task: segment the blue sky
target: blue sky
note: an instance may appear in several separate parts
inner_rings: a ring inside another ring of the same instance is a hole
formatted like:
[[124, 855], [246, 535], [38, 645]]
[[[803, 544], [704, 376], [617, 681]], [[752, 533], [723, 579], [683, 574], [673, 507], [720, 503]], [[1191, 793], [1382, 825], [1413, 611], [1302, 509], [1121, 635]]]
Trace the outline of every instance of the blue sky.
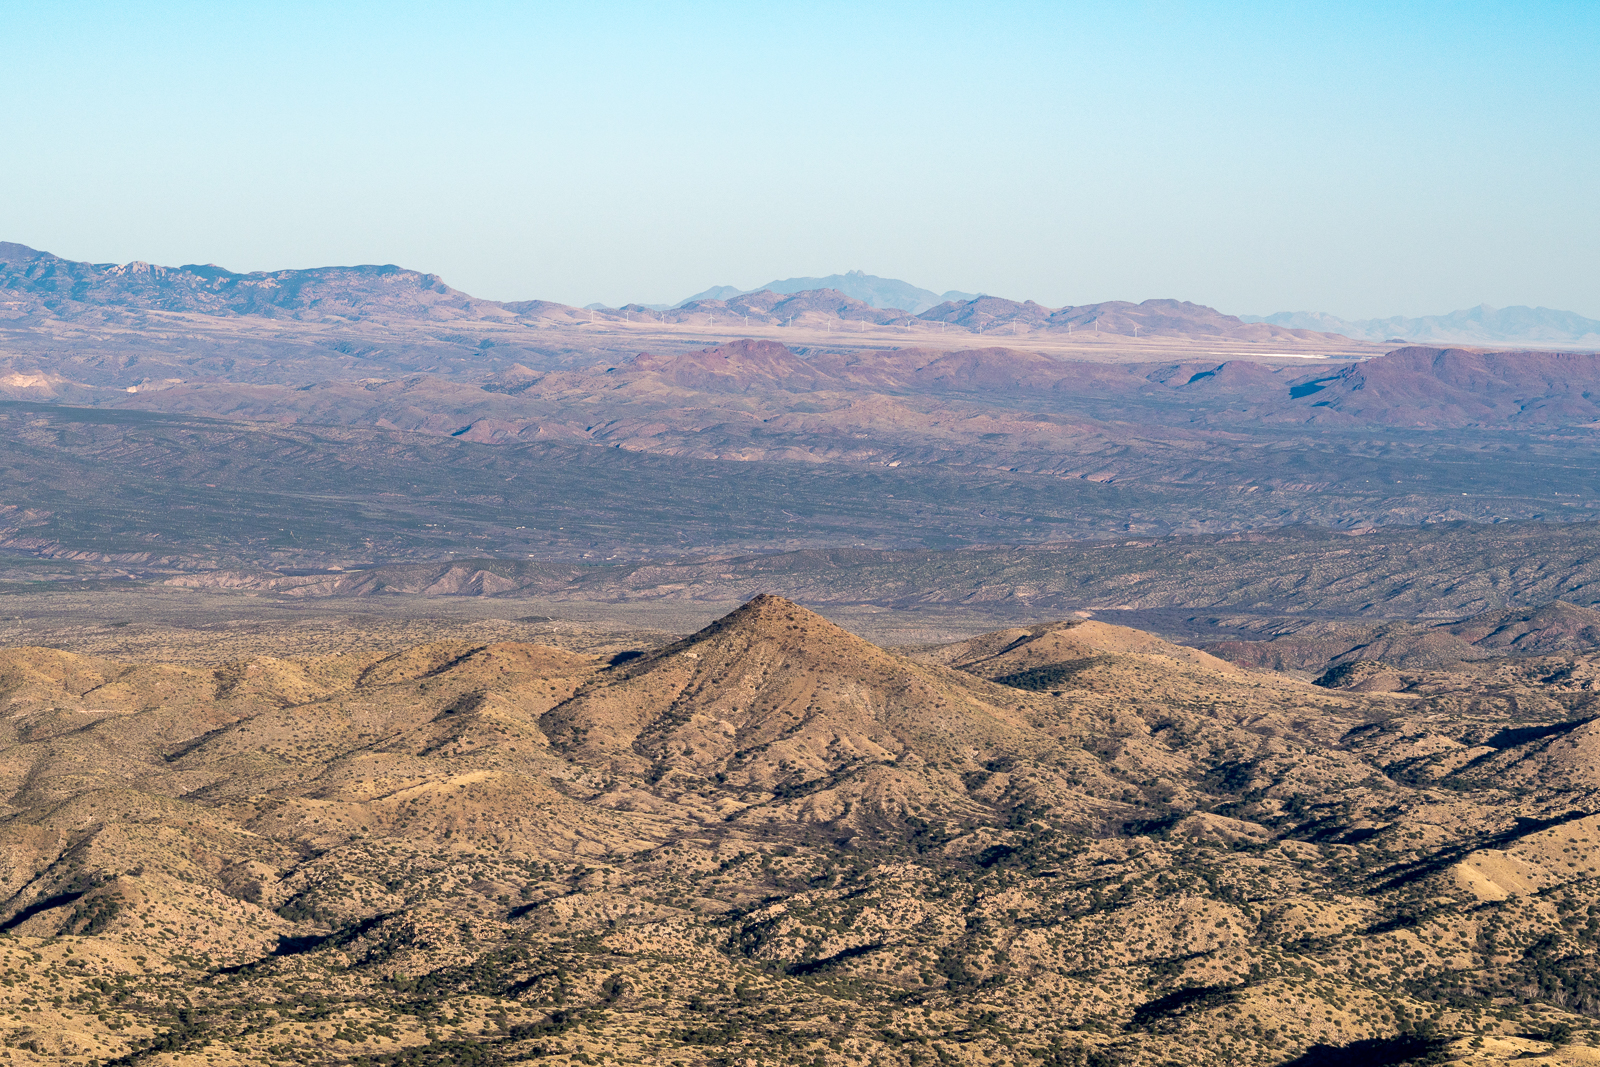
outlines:
[[1548, 305], [1600, 317], [1600, 3], [1212, 4], [1179, 1], [1111, 4], [371, 4], [7, 3], [3, 7], [8, 102], [0, 115], [0, 237], [90, 261], [217, 262], [236, 270], [386, 261], [435, 272], [477, 296], [574, 302], [671, 301], [708, 286], [861, 269], [933, 288], [979, 290], [1053, 304], [1175, 296], [1242, 313], [1316, 309], [1349, 316], [1438, 313], [1479, 303]]

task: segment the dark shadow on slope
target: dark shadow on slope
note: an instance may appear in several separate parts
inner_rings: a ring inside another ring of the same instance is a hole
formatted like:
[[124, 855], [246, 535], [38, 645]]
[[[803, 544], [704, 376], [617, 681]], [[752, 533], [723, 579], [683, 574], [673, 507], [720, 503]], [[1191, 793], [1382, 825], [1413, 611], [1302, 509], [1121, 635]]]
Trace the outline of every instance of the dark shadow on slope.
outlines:
[[1180, 989], [1148, 1002], [1135, 1009], [1132, 1017], [1124, 1030], [1148, 1030], [1161, 1020], [1186, 1014], [1193, 1010], [1206, 1010], [1235, 1002], [1241, 997], [1242, 986], [1203, 986]]
[[1594, 717], [1576, 720], [1541, 726], [1511, 727], [1503, 729], [1481, 743], [1499, 750], [1503, 750], [1550, 737], [1562, 736], [1594, 721]]
[[1281, 1067], [1391, 1067], [1404, 1064], [1433, 1064], [1447, 1062], [1447, 1039], [1439, 1037], [1424, 1037], [1413, 1035], [1400, 1035], [1395, 1037], [1366, 1039], [1343, 1045], [1316, 1044], [1297, 1058], [1285, 1062]]
[[993, 679], [999, 684], [1028, 691], [1043, 691], [1061, 688], [1071, 683], [1075, 676], [1106, 658], [1101, 656], [1091, 656], [1018, 672]]
[[0, 925], [0, 932], [9, 931], [36, 915], [74, 902], [84, 896], [87, 890], [58, 893], [24, 908]]
[[1482, 849], [1502, 849], [1522, 838], [1547, 829], [1590, 817], [1597, 812], [1573, 810], [1563, 815], [1545, 819], [1518, 817], [1512, 827], [1499, 833], [1463, 843], [1445, 850], [1427, 859], [1391, 868], [1384, 872], [1389, 878], [1370, 887], [1368, 893], [1381, 893], [1416, 881], [1444, 870], [1473, 852]]
[[791, 976], [803, 976], [813, 974], [849, 959], [868, 954], [883, 947], [881, 943], [855, 946], [843, 950], [829, 957], [813, 960], [799, 961], [788, 966], [787, 974]]
[[272, 954], [277, 957], [296, 955], [314, 951], [324, 947], [344, 945], [353, 941], [381, 923], [392, 917], [392, 913], [375, 915], [327, 935], [281, 936]]

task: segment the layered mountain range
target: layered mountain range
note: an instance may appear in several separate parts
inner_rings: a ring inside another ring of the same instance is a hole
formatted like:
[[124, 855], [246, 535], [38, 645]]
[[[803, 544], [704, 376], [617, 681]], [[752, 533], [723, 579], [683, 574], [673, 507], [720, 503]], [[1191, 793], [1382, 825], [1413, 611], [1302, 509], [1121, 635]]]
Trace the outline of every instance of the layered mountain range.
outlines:
[[[1600, 502], [1600, 357], [1587, 353], [1405, 347], [1354, 360], [1274, 355], [1209, 308], [1159, 301], [1064, 311], [982, 297], [906, 317], [827, 290], [746, 294], [664, 314], [476, 301], [430, 276], [385, 267], [238, 275], [212, 267], [90, 266], [7, 245], [0, 451], [0, 577], [31, 580], [130, 579], [297, 597], [411, 593], [727, 601], [779, 586], [814, 603], [977, 605], [1003, 619], [1070, 610], [1189, 612], [1159, 622], [1202, 643], [1248, 642], [1230, 656], [1317, 675], [1351, 658], [1380, 660], [1399, 670], [1431, 669], [1428, 637], [1374, 636], [1373, 626], [1424, 626], [1485, 611], [1538, 609], [1556, 598], [1591, 606], [1590, 536], [1525, 523], [1587, 517]], [[1029, 338], [1094, 336], [1094, 321], [1123, 330], [1111, 349], [1028, 347]], [[1371, 535], [1358, 545], [1315, 528]], [[1506, 523], [1492, 534], [1452, 523]], [[1323, 612], [1326, 634], [1296, 612]], [[732, 332], [706, 337], [698, 316]], [[782, 324], [809, 317], [833, 332]], [[993, 335], [1010, 321], [1032, 332]]]
[[710, 322], [717, 312], [765, 324], [930, 323], [977, 333], [1086, 333], [1138, 337], [1215, 337], [1247, 340], [1314, 341], [1320, 335], [1337, 335], [1360, 342], [1600, 347], [1600, 322], [1571, 312], [1543, 308], [1479, 306], [1445, 315], [1352, 320], [1317, 312], [1287, 312], [1264, 316], [1235, 316], [1178, 300], [1115, 301], [1053, 309], [1028, 301], [952, 291], [937, 294], [905, 282], [852, 271], [845, 274], [775, 280], [750, 291], [718, 285], [672, 305], [629, 304], [619, 310], [594, 304], [582, 309], [540, 300], [501, 302], [478, 299], [449, 287], [436, 275], [385, 265], [237, 273], [211, 263], [166, 267], [146, 263], [96, 264], [68, 260], [15, 243], [0, 242], [0, 319], [16, 319], [35, 312], [68, 317], [94, 308], [309, 319], [395, 317], [406, 319], [510, 321], [575, 324], [607, 317], [653, 316], [655, 322]]
[[[477, 320], [528, 325], [574, 325], [599, 320], [711, 323], [715, 315], [753, 317], [761, 324], [893, 323], [912, 320], [976, 333], [1085, 330], [1120, 336], [1227, 336], [1250, 340], [1273, 338], [1317, 339], [1309, 332], [1248, 323], [1199, 305], [1164, 299], [1137, 304], [1115, 301], [1076, 308], [1045, 309], [1033, 303], [949, 293], [935, 306], [922, 307], [924, 290], [867, 276], [839, 276], [867, 300], [825, 285], [803, 289], [791, 287], [836, 279], [796, 279], [748, 293], [690, 300], [666, 311], [635, 304], [619, 309], [581, 309], [539, 300], [500, 302], [481, 300], [448, 287], [439, 277], [393, 266], [334, 267], [239, 274], [214, 265], [156, 266], [146, 263], [98, 264], [70, 261], [14, 243], [0, 243], [0, 316], [14, 321], [33, 315], [66, 318], [146, 311], [355, 322], [385, 317], [436, 322]], [[915, 299], [914, 310], [894, 307], [884, 301], [901, 294]]]

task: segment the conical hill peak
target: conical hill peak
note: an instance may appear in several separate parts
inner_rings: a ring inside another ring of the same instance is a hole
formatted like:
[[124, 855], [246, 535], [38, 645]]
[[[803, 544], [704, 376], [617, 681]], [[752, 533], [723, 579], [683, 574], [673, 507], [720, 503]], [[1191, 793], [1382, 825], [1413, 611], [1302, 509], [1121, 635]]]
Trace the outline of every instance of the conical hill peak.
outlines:
[[766, 643], [778, 647], [796, 650], [823, 647], [849, 648], [854, 654], [878, 659], [885, 656], [882, 650], [793, 601], [773, 594], [759, 594], [743, 605], [670, 648], [669, 652], [732, 641], [747, 646]]
[[814, 781], [862, 761], [892, 760], [910, 749], [926, 759], [945, 759], [953, 750], [976, 751], [1007, 743], [1019, 726], [1010, 692], [953, 672], [922, 667], [888, 653], [785, 598], [764, 594], [686, 639], [596, 679], [590, 687], [545, 716], [541, 724], [556, 745], [624, 771], [660, 773], [666, 767], [707, 778], [744, 781], [765, 789], [782, 780]]

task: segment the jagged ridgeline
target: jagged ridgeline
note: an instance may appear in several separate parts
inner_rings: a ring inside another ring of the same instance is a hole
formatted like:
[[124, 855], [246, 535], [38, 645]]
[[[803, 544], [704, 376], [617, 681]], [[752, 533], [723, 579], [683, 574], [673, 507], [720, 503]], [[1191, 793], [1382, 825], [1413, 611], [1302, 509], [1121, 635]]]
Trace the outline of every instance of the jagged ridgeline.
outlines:
[[0, 651], [0, 774], [4, 775], [0, 1029], [9, 1063], [696, 1064], [1310, 1064], [1546, 1056], [1542, 1062], [1591, 1062], [1600, 1005], [1600, 763], [1589, 670], [1524, 669], [1479, 698], [1340, 690], [1229, 663], [1131, 629], [1083, 620], [1002, 630], [958, 643], [887, 652], [780, 597], [760, 596], [701, 631], [667, 646], [600, 658], [537, 644], [446, 641], [377, 654], [197, 665], [117, 662], [35, 647]]

